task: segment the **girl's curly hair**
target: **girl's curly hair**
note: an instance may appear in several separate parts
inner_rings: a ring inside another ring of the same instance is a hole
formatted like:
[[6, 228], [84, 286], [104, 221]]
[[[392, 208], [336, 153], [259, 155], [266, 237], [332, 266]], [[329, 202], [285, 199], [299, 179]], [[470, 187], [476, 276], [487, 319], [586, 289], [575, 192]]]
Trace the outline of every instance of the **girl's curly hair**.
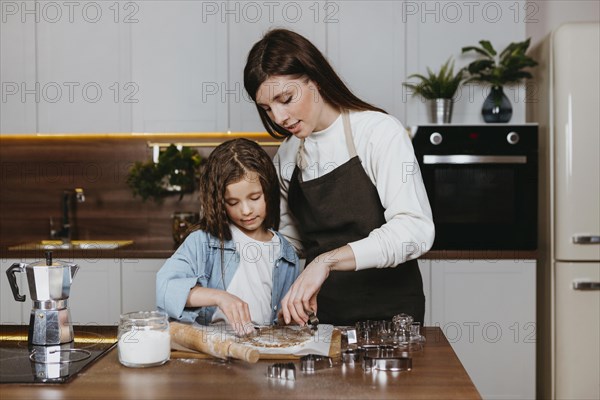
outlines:
[[270, 157], [256, 142], [242, 138], [227, 141], [221, 144], [213, 150], [203, 167], [200, 182], [200, 190], [201, 218], [196, 227], [205, 231], [223, 242], [232, 238], [226, 209], [225, 198], [226, 186], [248, 178], [248, 174], [253, 172], [258, 175], [266, 203], [266, 215], [263, 225], [266, 229], [278, 230], [280, 219], [280, 193], [279, 184], [274, 165]]

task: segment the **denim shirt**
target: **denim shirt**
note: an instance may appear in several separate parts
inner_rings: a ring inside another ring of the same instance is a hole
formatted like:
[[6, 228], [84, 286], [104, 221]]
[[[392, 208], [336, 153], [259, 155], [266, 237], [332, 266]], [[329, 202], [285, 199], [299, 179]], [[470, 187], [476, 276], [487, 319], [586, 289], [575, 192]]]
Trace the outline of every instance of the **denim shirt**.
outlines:
[[[158, 309], [167, 313], [171, 318], [188, 322], [196, 322], [203, 325], [209, 325], [217, 306], [199, 307], [185, 307], [190, 290], [197, 285], [208, 288], [226, 290], [238, 268], [240, 261], [240, 255], [233, 240], [224, 242], [224, 250], [222, 254], [219, 240], [206, 232], [199, 230], [191, 233], [184, 242], [166, 262], [157, 273], [156, 292], [157, 305]], [[280, 257], [274, 261], [271, 306], [271, 321], [275, 324], [282, 299], [300, 272], [299, 259], [290, 243], [279, 233], [275, 231], [280, 241]], [[221, 276], [224, 275], [225, 285]], [[223, 264], [220, 263], [223, 255]]]

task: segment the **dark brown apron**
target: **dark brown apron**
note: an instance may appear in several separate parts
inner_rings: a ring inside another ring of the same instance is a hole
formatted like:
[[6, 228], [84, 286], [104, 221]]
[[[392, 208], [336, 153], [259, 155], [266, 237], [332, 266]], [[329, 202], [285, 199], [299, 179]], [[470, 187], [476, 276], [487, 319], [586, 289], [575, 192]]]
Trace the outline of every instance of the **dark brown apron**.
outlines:
[[[306, 265], [322, 253], [364, 238], [373, 230], [385, 224], [384, 210], [375, 187], [366, 173], [357, 155], [352, 137], [348, 114], [343, 112], [344, 131], [350, 156], [350, 160], [324, 176], [304, 182], [297, 165], [294, 169], [289, 188], [288, 197], [289, 208], [296, 219], [306, 252]], [[401, 312], [412, 315], [416, 321], [423, 322], [425, 306], [422, 280], [416, 259], [391, 268], [371, 269], [356, 271], [332, 271], [317, 296], [319, 322], [339, 325], [353, 325], [356, 321], [390, 319]], [[299, 165], [303, 163], [302, 153], [304, 144], [302, 140], [298, 155]]]

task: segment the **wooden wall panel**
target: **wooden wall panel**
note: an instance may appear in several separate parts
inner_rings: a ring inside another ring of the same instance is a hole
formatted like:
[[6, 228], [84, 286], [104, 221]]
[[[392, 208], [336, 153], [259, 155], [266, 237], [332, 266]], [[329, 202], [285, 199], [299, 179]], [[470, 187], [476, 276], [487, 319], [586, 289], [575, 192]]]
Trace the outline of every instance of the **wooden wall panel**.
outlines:
[[[133, 162], [152, 159], [152, 151], [147, 142], [221, 142], [232, 136], [202, 138], [199, 134], [190, 135], [182, 134], [178, 136], [137, 137], [133, 135], [63, 135], [37, 137], [32, 135], [0, 135], [0, 237], [2, 247], [32, 240], [49, 239], [49, 220], [52, 216], [56, 227], [60, 226], [62, 190], [83, 187], [85, 194], [85, 202], [77, 204], [78, 239], [115, 239], [152, 240], [167, 239], [171, 237], [171, 214], [175, 211], [195, 211], [199, 208], [198, 193], [186, 194], [180, 202], [179, 196], [169, 197], [161, 204], [134, 198], [126, 182], [127, 173]], [[214, 147], [198, 148], [202, 156], [207, 157]], [[271, 157], [276, 151], [276, 146], [264, 146]], [[272, 140], [265, 134], [252, 137], [258, 140]]]

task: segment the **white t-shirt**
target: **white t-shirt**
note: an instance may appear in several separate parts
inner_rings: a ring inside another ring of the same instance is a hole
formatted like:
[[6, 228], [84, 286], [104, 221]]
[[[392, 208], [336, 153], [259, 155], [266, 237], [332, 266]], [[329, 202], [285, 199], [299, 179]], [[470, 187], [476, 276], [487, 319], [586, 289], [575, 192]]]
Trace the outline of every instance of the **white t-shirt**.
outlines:
[[[278, 236], [274, 234], [271, 240], [267, 242], [261, 242], [249, 237], [231, 223], [232, 238], [236, 245], [236, 249], [240, 257], [239, 265], [227, 289], [228, 292], [240, 298], [248, 304], [252, 322], [258, 325], [269, 325], [272, 312], [271, 302], [272, 298], [273, 270], [276, 260], [280, 257], [281, 244]], [[218, 307], [213, 315], [212, 322], [226, 321], [225, 315]]]
[[[397, 119], [387, 114], [373, 111], [349, 112], [350, 123], [355, 146], [362, 165], [367, 175], [375, 186], [384, 209], [385, 224], [373, 230], [366, 238], [349, 243], [355, 255], [357, 269], [391, 267], [420, 256], [432, 247], [434, 236], [434, 228], [431, 209], [409, 135]], [[325, 175], [349, 160], [341, 115], [330, 126], [320, 132], [314, 132], [304, 140], [305, 158], [308, 166], [302, 172], [303, 181], [308, 181]], [[292, 135], [282, 143], [274, 159], [281, 186], [281, 221], [279, 230], [297, 249], [301, 249], [299, 231], [288, 208], [287, 195], [291, 177], [296, 164], [296, 155], [301, 141]]]

